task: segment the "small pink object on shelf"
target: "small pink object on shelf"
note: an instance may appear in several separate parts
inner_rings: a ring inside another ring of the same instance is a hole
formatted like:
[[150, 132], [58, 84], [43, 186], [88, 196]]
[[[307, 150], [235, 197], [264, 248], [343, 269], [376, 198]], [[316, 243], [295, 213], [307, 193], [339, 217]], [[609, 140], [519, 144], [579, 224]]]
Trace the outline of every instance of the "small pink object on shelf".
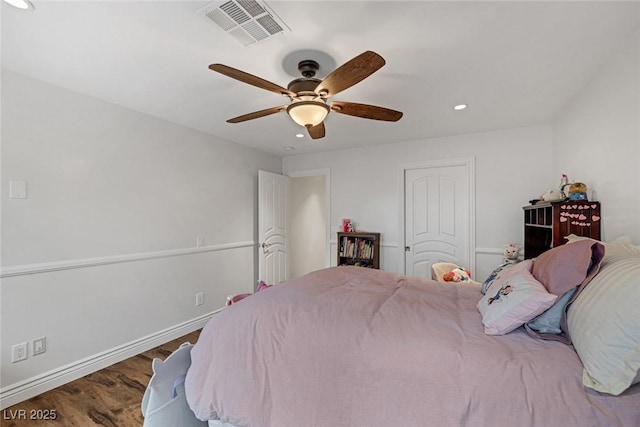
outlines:
[[345, 232], [353, 232], [354, 230], [352, 223], [350, 219], [342, 219], [342, 231]]

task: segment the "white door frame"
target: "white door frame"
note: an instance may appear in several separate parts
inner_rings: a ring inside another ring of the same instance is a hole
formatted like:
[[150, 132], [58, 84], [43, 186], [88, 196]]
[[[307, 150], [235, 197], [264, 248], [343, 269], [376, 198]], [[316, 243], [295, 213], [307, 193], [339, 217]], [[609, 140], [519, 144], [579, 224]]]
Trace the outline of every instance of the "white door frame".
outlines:
[[331, 181], [329, 168], [320, 168], [322, 169], [301, 170], [288, 172], [286, 175], [292, 178], [302, 177], [321, 176], [325, 176], [325, 203], [326, 237], [325, 260], [325, 266], [328, 267], [331, 265], [331, 210], [331, 203], [330, 205], [331, 198], [330, 183]]
[[402, 274], [406, 274], [406, 254], [405, 250], [406, 242], [406, 228], [405, 171], [413, 169], [439, 168], [443, 167], [458, 166], [466, 167], [468, 172], [469, 198], [469, 210], [468, 214], [469, 222], [469, 243], [468, 254], [469, 264], [467, 268], [474, 273], [476, 260], [475, 253], [475, 225], [476, 221], [475, 214], [475, 157], [471, 156], [467, 157], [405, 163], [400, 165], [399, 178], [400, 213], [399, 235], [400, 244], [398, 250], [398, 272]]

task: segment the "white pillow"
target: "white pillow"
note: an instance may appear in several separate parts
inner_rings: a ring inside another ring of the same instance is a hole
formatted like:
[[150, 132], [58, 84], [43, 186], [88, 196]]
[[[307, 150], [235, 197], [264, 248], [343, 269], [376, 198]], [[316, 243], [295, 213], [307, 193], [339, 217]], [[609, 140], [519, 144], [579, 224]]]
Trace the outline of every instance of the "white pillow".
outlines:
[[[625, 258], [640, 256], [640, 246], [634, 246], [631, 237], [624, 235], [626, 236], [620, 236], [613, 240], [605, 242], [601, 242], [605, 247], [605, 254], [602, 260], [603, 264]], [[564, 237], [567, 241], [567, 243], [574, 243], [583, 240], [590, 240], [596, 242], [598, 241], [589, 237], [579, 236], [574, 234], [570, 234]]]
[[534, 278], [528, 270], [524, 269], [516, 274], [503, 278], [499, 278], [493, 282], [476, 306], [482, 315], [482, 321], [485, 327], [485, 333], [489, 335], [502, 335], [510, 332], [528, 322], [551, 307], [557, 298], [555, 295], [548, 293], [544, 286]]
[[603, 260], [603, 265], [609, 263], [628, 258], [640, 257], [640, 249], [634, 245], [628, 237], [624, 236], [623, 238], [619, 238], [605, 244], [605, 254]]
[[624, 258], [613, 260], [602, 265], [600, 271], [583, 291], [579, 295], [568, 310], [567, 323], [574, 347], [584, 365], [583, 382], [585, 386], [601, 392], [617, 395], [621, 393], [633, 384], [640, 382], [640, 255], [635, 256], [629, 255]]

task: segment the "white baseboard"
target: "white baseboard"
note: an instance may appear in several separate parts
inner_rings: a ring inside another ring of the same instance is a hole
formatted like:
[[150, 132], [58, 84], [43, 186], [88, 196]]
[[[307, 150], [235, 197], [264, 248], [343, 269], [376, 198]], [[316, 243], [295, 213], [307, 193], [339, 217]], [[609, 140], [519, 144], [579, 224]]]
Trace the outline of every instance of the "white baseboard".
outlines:
[[0, 410], [16, 404], [72, 381], [136, 355], [192, 332], [203, 327], [212, 316], [223, 309], [219, 309], [210, 313], [141, 338], [72, 363], [5, 387], [0, 392]]

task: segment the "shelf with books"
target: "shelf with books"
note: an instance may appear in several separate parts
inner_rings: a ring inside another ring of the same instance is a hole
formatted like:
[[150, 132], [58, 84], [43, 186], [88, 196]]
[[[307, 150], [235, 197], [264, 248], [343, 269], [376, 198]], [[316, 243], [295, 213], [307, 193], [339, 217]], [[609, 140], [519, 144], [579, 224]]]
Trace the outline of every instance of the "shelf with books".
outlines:
[[337, 251], [337, 265], [352, 265], [379, 269], [379, 257], [380, 233], [358, 232], [338, 232], [338, 237], [337, 242], [338, 246]]

